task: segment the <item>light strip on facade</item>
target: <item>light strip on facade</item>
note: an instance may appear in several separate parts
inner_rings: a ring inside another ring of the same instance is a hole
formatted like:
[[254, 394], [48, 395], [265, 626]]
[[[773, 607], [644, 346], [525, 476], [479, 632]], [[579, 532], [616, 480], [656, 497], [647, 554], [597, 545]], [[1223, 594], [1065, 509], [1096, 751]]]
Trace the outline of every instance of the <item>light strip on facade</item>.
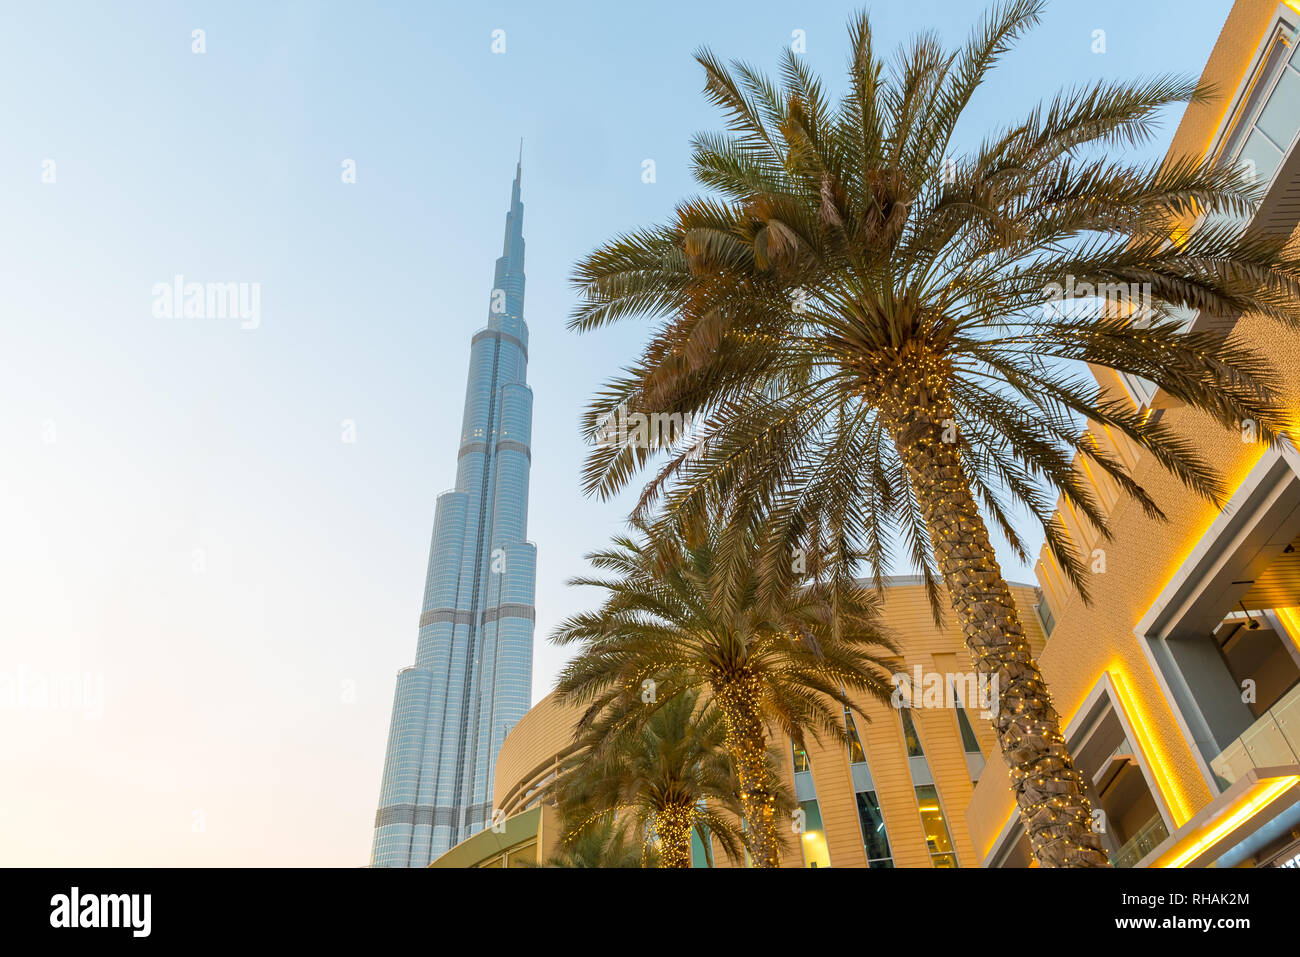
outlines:
[[1251, 818], [1300, 781], [1300, 776], [1291, 775], [1280, 779], [1260, 781], [1226, 812], [1219, 822], [1207, 831], [1189, 837], [1190, 843], [1181, 850], [1176, 846], [1152, 866], [1164, 868], [1181, 868]]
[[1180, 790], [1175, 788], [1173, 776], [1169, 773], [1163, 751], [1156, 748], [1143, 715], [1129, 689], [1123, 672], [1116, 666], [1108, 671], [1116, 690], [1120, 705], [1139, 740], [1135, 742], [1142, 751], [1156, 778], [1156, 782], [1174, 819], [1175, 827], [1180, 826], [1190, 819], [1191, 814]]
[[[1080, 455], [1080, 463], [1097, 496], [1098, 503], [1101, 504], [1103, 499], [1102, 489], [1088, 462], [1087, 457]], [[1090, 430], [1087, 434], [1091, 438], [1094, 449], [1100, 451], [1098, 440]], [[1109, 511], [1109, 505], [1106, 510]]]
[[1281, 622], [1290, 639], [1300, 649], [1300, 608], [1292, 607], [1283, 608], [1275, 608], [1274, 612]]
[[1126, 459], [1133, 457], [1129, 449], [1121, 444], [1109, 427], [1101, 422], [1101, 428], [1105, 433], [1111, 448], [1114, 452], [1116, 457], [1128, 468]]
[[987, 860], [993, 853], [994, 849], [998, 846], [999, 838], [1008, 833], [1013, 820], [1018, 816], [1019, 810], [1018, 806], [1013, 808], [1010, 814], [997, 834], [994, 835], [985, 849], [984, 856]]
[[[1217, 143], [1220, 149], [1227, 141], [1230, 128], [1241, 117], [1237, 116], [1229, 117], [1235, 106], [1240, 106], [1246, 102], [1254, 85], [1259, 79], [1257, 74], [1250, 82], [1235, 101], [1229, 96], [1203, 150], [1203, 156], [1209, 158]], [[1271, 21], [1258, 38], [1254, 48], [1258, 51], [1273, 28]], [[1294, 9], [1293, 0], [1283, 0], [1286, 4]]]

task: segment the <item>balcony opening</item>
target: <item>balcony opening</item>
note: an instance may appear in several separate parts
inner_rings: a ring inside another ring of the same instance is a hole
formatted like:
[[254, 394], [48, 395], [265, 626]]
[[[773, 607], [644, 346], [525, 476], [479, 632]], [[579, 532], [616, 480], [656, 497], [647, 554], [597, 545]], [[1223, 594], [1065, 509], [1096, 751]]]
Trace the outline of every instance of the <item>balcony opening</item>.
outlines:
[[1251, 769], [1300, 765], [1300, 480], [1289, 450], [1267, 452], [1225, 509], [1201, 539], [1137, 627], [1208, 782], [1222, 792]]
[[1087, 794], [1094, 812], [1094, 826], [1114, 867], [1132, 867], [1169, 835], [1169, 829], [1162, 815], [1150, 783], [1138, 760], [1138, 754], [1109, 696], [1099, 701], [1079, 744], [1071, 744], [1077, 767], [1084, 776]]

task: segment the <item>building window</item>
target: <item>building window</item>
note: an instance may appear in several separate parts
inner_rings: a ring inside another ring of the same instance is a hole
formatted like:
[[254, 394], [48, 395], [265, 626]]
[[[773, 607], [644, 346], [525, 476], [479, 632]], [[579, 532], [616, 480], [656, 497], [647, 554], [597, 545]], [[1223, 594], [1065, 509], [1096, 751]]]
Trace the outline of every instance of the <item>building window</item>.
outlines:
[[1036, 588], [1035, 593], [1037, 600], [1032, 606], [1037, 616], [1044, 633], [1045, 637], [1050, 637], [1055, 625], [1054, 617], [1050, 605], [1043, 594], [1041, 588]]
[[[1214, 152], [1216, 163], [1243, 166], [1252, 173], [1254, 183], [1261, 187], [1269, 186], [1287, 153], [1300, 125], [1300, 44], [1296, 43], [1296, 27], [1285, 19], [1278, 18], [1258, 60], [1258, 65]], [[1116, 372], [1138, 409], [1149, 406], [1155, 398], [1157, 386], [1149, 380], [1129, 373]], [[1254, 212], [1217, 211], [1209, 216], [1216, 224], [1244, 229], [1253, 218]], [[1199, 315], [1198, 310], [1183, 305], [1170, 308], [1171, 315], [1190, 327]]]
[[792, 742], [794, 769], [795, 773], [810, 771], [811, 768], [809, 759], [805, 749], [799, 747]]
[[[1269, 450], [1256, 465], [1135, 628], [1167, 686], [1170, 704], [1187, 727], [1189, 742], [1199, 752], [1208, 785], [1222, 792], [1251, 771], [1300, 763], [1300, 747], [1292, 744], [1300, 701], [1300, 621], [1293, 609], [1300, 605], [1300, 480], [1281, 453]], [[1154, 773], [1147, 767], [1147, 778], [1155, 785]]]
[[494, 855], [474, 866], [481, 868], [508, 868], [531, 867], [538, 866], [538, 844], [536, 838], [531, 838]]
[[[709, 830], [702, 822], [692, 830], [691, 839], [691, 868], [708, 868], [713, 866], [711, 844], [711, 838]], [[700, 802], [701, 811], [705, 807], [704, 802]]]
[[900, 712], [908, 758], [915, 758], [924, 757], [924, 753], [909, 708], [899, 708]]
[[894, 867], [884, 820], [875, 791], [863, 791], [856, 794], [857, 806], [869, 868], [890, 868]]
[[909, 769], [912, 777], [926, 841], [934, 868], [958, 868], [958, 862], [930, 769], [909, 708], [899, 708], [909, 760]]
[[865, 753], [850, 710], [846, 709], [844, 714], [846, 727], [848, 734], [848, 750], [850, 764], [861, 763], [866, 761]]
[[830, 861], [825, 832], [818, 803], [815, 799], [801, 802], [798, 807], [803, 811], [805, 828], [800, 837], [800, 843], [806, 868], [830, 867]]
[[916, 795], [926, 841], [932, 860], [932, 866], [938, 868], [958, 868], [957, 859], [936, 788], [932, 785], [922, 785], [915, 788]]
[[506, 867], [510, 868], [535, 866], [538, 862], [537, 856], [538, 850], [537, 842], [534, 840], [523, 845], [512, 849], [507, 854]]
[[964, 753], [982, 755], [975, 733], [960, 700], [955, 698], [955, 709], [963, 746]]
[[963, 704], [961, 696], [954, 691], [953, 699], [959, 731], [962, 742], [965, 759], [972, 785], [976, 784], [981, 777], [985, 764], [984, 758], [972, 725]]
[[883, 815], [879, 803], [863, 746], [850, 710], [846, 708], [844, 717], [849, 739], [850, 776], [853, 785], [866, 856], [869, 868], [890, 868], [894, 866]]
[[1248, 88], [1241, 107], [1218, 152], [1218, 161], [1246, 165], [1254, 170], [1256, 184], [1267, 185], [1282, 162], [1300, 125], [1300, 45], [1294, 44], [1295, 28], [1281, 20], [1269, 40], [1254, 79]]

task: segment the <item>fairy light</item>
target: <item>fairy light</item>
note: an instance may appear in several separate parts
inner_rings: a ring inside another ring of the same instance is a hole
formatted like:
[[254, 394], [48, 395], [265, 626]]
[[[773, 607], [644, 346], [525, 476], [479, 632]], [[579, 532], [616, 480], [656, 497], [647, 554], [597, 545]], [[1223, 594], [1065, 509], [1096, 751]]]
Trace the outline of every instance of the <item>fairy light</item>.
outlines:
[[672, 804], [659, 809], [653, 816], [653, 829], [659, 843], [659, 858], [660, 866], [666, 868], [687, 868], [691, 866], [691, 834], [694, 829], [698, 812], [694, 805], [685, 805]]
[[735, 674], [715, 676], [713, 683], [714, 696], [724, 717], [725, 741], [734, 761], [740, 802], [753, 835], [752, 856], [759, 867], [780, 867], [779, 841], [777, 837], [776, 796], [768, 780], [767, 744], [760, 716], [762, 684], [757, 675], [747, 669]]

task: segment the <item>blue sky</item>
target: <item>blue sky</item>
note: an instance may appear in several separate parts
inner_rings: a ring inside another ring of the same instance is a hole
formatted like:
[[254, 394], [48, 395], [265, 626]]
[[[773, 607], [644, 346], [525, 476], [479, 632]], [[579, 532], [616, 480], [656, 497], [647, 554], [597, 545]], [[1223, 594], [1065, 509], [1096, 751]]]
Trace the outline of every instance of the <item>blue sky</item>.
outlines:
[[[0, 864], [360, 864], [367, 860], [395, 670], [411, 662], [435, 496], [452, 485], [470, 335], [484, 323], [519, 139], [523, 136], [531, 382], [536, 394], [530, 532], [540, 551], [534, 699], [545, 693], [563, 657], [544, 642], [553, 625], [592, 599], [562, 585], [619, 524], [627, 502], [590, 502], [579, 494], [579, 411], [598, 382], [634, 355], [646, 332], [638, 323], [579, 338], [566, 331], [571, 263], [613, 233], [661, 219], [692, 188], [687, 161], [691, 133], [721, 125], [705, 101], [692, 51], [700, 45], [774, 69], [794, 30], [805, 31], [808, 58], [839, 91], [852, 3], [603, 4], [73, 3], [54, 1], [0, 9], [0, 179], [0, 637], [0, 671], [101, 676], [102, 714], [36, 708], [0, 710]], [[973, 139], [1064, 84], [1169, 71], [1198, 75], [1228, 12], [1229, 1], [1058, 3], [973, 102], [965, 135]], [[151, 288], [179, 274], [192, 281], [260, 283], [261, 321], [155, 318]], [[964, 0], [892, 0], [871, 5], [880, 48], [927, 28], [958, 43], [982, 8]], [[656, 183], [641, 182], [642, 160], [656, 161]], [[192, 30], [205, 30], [206, 53], [192, 53]], [[347, 159], [356, 161], [356, 183], [340, 181]], [[505, 54], [490, 50], [496, 29], [505, 30]], [[1097, 29], [1106, 31], [1106, 53], [1091, 52]]]

